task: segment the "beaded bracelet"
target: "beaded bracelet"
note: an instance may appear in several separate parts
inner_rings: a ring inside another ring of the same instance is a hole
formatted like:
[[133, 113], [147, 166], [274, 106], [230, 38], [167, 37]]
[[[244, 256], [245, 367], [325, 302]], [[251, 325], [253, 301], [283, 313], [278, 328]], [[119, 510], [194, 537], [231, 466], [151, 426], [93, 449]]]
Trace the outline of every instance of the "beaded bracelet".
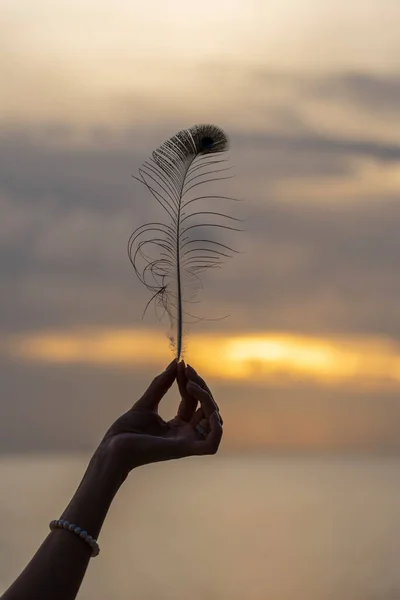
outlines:
[[91, 536], [84, 530], [76, 525], [72, 524], [65, 520], [52, 520], [49, 525], [51, 530], [58, 529], [64, 529], [69, 531], [75, 534], [79, 537], [89, 545], [92, 551], [91, 557], [95, 557], [99, 554], [100, 550], [99, 546], [96, 540]]

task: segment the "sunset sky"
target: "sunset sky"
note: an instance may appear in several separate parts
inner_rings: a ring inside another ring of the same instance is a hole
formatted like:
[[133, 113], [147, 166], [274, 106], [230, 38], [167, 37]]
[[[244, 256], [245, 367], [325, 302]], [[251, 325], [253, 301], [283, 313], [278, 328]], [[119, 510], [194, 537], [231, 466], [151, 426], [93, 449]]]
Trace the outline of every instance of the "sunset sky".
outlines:
[[[142, 322], [142, 313], [149, 296], [136, 279], [125, 249], [130, 233], [154, 213], [154, 202], [131, 176], [158, 145], [178, 131], [197, 123], [216, 123], [229, 134], [235, 178], [223, 185], [225, 192], [243, 200], [236, 213], [245, 220], [245, 231], [234, 239], [239, 253], [216, 274], [205, 275], [201, 315], [228, 319], [199, 322], [187, 336], [187, 358], [209, 382], [225, 416], [225, 450], [400, 450], [400, 49], [398, 0], [313, 1], [309, 0], [208, 0], [192, 4], [181, 0], [136, 2], [125, 0], [2, 0], [0, 7], [0, 409], [0, 452], [92, 449], [110, 423], [136, 399], [151, 380], [172, 358], [164, 328], [150, 310]], [[164, 410], [170, 414], [177, 399], [171, 391]]]

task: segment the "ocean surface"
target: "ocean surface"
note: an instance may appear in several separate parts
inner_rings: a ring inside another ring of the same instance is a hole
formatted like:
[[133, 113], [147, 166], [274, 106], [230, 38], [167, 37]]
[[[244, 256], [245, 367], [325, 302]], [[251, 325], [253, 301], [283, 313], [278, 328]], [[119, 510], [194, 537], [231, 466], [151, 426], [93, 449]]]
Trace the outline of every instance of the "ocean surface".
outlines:
[[[91, 562], [79, 596], [80, 600], [303, 600], [396, 600], [400, 598], [400, 459], [383, 457], [363, 458], [235, 456], [224, 455], [154, 465], [135, 471], [117, 496], [99, 539], [101, 554]], [[88, 460], [87, 456], [20, 456], [0, 458], [0, 594], [4, 591], [26, 564], [48, 532], [48, 522], [60, 515], [81, 478]]]

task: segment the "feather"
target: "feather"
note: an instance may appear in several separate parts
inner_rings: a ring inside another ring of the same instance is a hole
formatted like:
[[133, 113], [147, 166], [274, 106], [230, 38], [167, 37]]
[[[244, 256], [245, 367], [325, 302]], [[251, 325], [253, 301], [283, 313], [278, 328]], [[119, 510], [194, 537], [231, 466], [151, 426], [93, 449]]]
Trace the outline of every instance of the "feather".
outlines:
[[131, 235], [128, 244], [128, 254], [137, 276], [152, 294], [144, 313], [152, 301], [162, 310], [161, 320], [164, 314], [168, 315], [171, 327], [170, 341], [179, 361], [183, 351], [184, 326], [201, 319], [192, 314], [191, 304], [197, 303], [196, 297], [202, 285], [199, 275], [207, 269], [220, 267], [226, 258], [230, 258], [236, 251], [213, 237], [221, 229], [239, 231], [234, 225], [239, 219], [218, 211], [198, 208], [202, 201], [213, 201], [237, 200], [231, 197], [205, 193], [203, 188], [219, 180], [232, 178], [229, 172], [232, 167], [225, 166], [228, 160], [225, 153], [229, 144], [227, 136], [219, 127], [211, 125], [197, 125], [179, 132], [160, 146], [139, 170], [139, 176], [132, 176], [143, 184], [163, 209], [166, 220], [147, 223], [138, 227]]

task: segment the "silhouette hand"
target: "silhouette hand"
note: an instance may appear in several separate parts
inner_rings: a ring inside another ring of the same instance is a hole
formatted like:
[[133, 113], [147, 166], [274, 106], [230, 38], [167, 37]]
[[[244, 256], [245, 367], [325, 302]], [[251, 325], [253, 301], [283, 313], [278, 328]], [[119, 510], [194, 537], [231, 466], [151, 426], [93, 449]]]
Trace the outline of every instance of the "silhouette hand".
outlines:
[[[207, 385], [191, 366], [186, 367], [182, 360], [178, 365], [175, 359], [165, 371], [156, 377], [143, 395], [133, 406], [113, 424], [106, 434], [101, 444], [110, 452], [118, 469], [122, 469], [121, 476], [126, 477], [133, 468], [149, 463], [196, 455], [216, 454], [222, 437], [222, 420], [219, 414], [219, 410]], [[167, 422], [158, 415], [158, 405], [176, 378], [182, 399], [175, 418]], [[201, 433], [195, 428], [199, 425]], [[200, 407], [196, 410], [199, 401]]]

